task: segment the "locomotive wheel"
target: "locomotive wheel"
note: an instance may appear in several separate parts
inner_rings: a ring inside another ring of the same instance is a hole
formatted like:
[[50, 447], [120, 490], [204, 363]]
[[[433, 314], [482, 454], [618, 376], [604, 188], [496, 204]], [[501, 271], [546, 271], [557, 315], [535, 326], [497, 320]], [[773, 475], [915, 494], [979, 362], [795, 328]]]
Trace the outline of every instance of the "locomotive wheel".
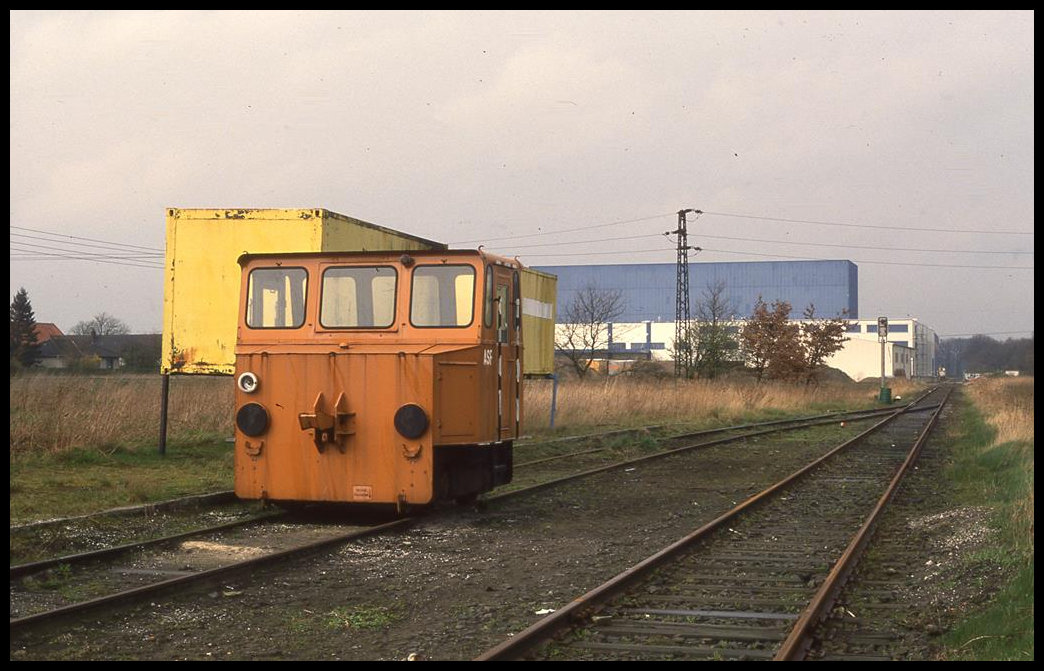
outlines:
[[465, 495], [457, 496], [455, 499], [456, 504], [460, 506], [466, 506], [471, 505], [475, 503], [478, 497], [478, 493], [473, 493]]
[[451, 482], [449, 473], [443, 469], [439, 469], [435, 484], [436, 494], [436, 499], [447, 500], [449, 497], [451, 489]]

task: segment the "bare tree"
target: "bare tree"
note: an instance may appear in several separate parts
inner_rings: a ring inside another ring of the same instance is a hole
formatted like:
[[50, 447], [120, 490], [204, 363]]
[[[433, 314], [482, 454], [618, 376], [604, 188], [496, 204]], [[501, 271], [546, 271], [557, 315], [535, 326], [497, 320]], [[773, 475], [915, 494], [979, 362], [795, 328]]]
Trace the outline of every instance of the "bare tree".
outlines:
[[72, 327], [70, 333], [74, 335], [122, 335], [130, 333], [130, 328], [125, 322], [109, 314], [103, 312], [96, 315], [90, 320], [79, 322]]
[[805, 352], [806, 384], [810, 384], [816, 381], [818, 371], [828, 357], [843, 348], [847, 333], [848, 321], [843, 317], [848, 313], [844, 309], [839, 317], [828, 319], [816, 319], [814, 304], [810, 304], [804, 312], [804, 321], [801, 325], [801, 338]]
[[695, 306], [695, 319], [680, 342], [676, 342], [671, 353], [681, 360], [685, 376], [690, 379], [696, 375], [702, 378], [713, 378], [724, 371], [729, 361], [734, 359], [739, 349], [738, 337], [733, 332], [737, 330], [732, 318], [735, 311], [734, 304], [725, 297], [725, 282], [707, 286]]
[[618, 290], [599, 289], [591, 284], [576, 293], [561, 316], [562, 320], [556, 329], [555, 345], [557, 350], [567, 357], [579, 377], [583, 378], [589, 371], [597, 350], [608, 347], [608, 337], [609, 325], [623, 313], [624, 303], [622, 293]]

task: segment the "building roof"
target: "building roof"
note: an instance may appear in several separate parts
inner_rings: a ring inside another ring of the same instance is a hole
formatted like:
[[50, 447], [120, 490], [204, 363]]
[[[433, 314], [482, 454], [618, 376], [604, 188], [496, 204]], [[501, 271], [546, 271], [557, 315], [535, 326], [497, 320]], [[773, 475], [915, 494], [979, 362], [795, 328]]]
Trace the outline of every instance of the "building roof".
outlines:
[[96, 356], [103, 359], [113, 359], [122, 357], [132, 348], [137, 347], [158, 346], [162, 338], [162, 334], [126, 334], [97, 336], [85, 335], [61, 335], [51, 338], [42, 345], [40, 351], [40, 356], [44, 358], [53, 357], [58, 357], [70, 359], [86, 356]]
[[63, 335], [62, 331], [54, 323], [41, 323], [37, 322], [35, 326], [36, 341], [38, 345], [54, 337]]
[[39, 358], [57, 358], [70, 360], [82, 357], [84, 354], [79, 348], [77, 344], [70, 336], [60, 335], [50, 338], [39, 345]]

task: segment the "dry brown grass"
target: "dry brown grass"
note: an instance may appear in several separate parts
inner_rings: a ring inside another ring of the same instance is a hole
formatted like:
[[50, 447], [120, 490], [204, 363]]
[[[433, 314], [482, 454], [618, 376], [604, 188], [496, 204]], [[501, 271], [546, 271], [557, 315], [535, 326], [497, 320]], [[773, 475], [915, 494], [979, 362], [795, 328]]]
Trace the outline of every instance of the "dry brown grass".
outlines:
[[[10, 381], [10, 447], [12, 455], [27, 454], [31, 451], [53, 453], [79, 447], [109, 450], [122, 446], [158, 445], [161, 401], [161, 378], [157, 375], [96, 375], [28, 374], [12, 377]], [[172, 441], [231, 435], [233, 416], [233, 383], [230, 377], [183, 377], [173, 376], [171, 380], [167, 438]]]
[[[877, 386], [834, 383], [809, 386], [798, 384], [691, 380], [642, 381], [624, 377], [615, 377], [607, 380], [567, 381], [559, 384], [556, 408], [556, 427], [574, 425], [589, 426], [668, 422], [698, 422], [705, 419], [737, 423], [757, 412], [799, 413], [819, 408], [868, 407], [876, 400], [879, 390]], [[532, 432], [547, 428], [549, 423], [552, 383], [546, 380], [527, 381], [525, 393], [526, 432]], [[893, 395], [908, 396], [920, 385], [906, 381], [898, 381], [892, 385]]]
[[[582, 382], [573, 380], [559, 384], [555, 428], [666, 422], [739, 421], [759, 411], [799, 412], [820, 407], [866, 407], [875, 401], [878, 390], [874, 385], [832, 384], [809, 387], [803, 385], [712, 381], [647, 381], [623, 377]], [[159, 375], [74, 375], [38, 373], [10, 378], [11, 455], [27, 454], [32, 451], [55, 453], [78, 447], [109, 451], [122, 446], [153, 446], [158, 445], [162, 382]], [[167, 437], [170, 442], [228, 437], [233, 432], [233, 383], [231, 377], [171, 376]], [[551, 381], [533, 380], [525, 382], [526, 432], [547, 429], [550, 417]], [[900, 380], [893, 384], [893, 395], [906, 394], [915, 384]]]
[[1020, 377], [999, 377], [997, 378], [981, 378], [967, 385], [966, 389], [969, 396], [997, 432], [995, 444], [1001, 444], [1013, 441], [1027, 441], [1032, 443], [1034, 436], [1034, 378]]

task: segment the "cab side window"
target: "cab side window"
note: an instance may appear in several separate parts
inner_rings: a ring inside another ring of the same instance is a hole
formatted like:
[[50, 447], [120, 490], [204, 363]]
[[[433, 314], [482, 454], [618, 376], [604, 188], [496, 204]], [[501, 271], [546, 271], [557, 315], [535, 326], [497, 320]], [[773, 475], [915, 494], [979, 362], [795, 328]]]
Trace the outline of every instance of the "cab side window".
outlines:
[[483, 321], [485, 328], [493, 327], [494, 307], [495, 303], [494, 298], [494, 293], [493, 272], [491, 266], [487, 265], [485, 271], [484, 306], [484, 316]]
[[505, 285], [498, 285], [496, 294], [497, 296], [496, 304], [497, 318], [497, 341], [500, 343], [507, 343], [509, 332], [509, 314], [510, 304], [508, 287]]

